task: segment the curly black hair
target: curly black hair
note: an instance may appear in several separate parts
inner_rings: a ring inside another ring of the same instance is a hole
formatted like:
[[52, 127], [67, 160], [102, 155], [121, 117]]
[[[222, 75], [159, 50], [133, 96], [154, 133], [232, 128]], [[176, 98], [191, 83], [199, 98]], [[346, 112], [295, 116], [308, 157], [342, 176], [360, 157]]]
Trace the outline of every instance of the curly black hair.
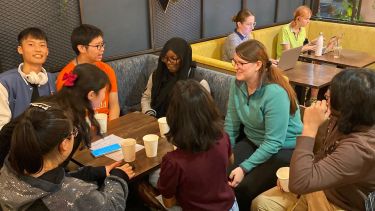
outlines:
[[362, 125], [371, 126], [375, 124], [375, 72], [367, 69], [348, 69], [342, 71], [333, 78], [331, 84], [331, 99], [330, 103], [333, 110], [339, 112], [338, 129], [345, 134], [348, 134], [352, 132], [356, 126]]

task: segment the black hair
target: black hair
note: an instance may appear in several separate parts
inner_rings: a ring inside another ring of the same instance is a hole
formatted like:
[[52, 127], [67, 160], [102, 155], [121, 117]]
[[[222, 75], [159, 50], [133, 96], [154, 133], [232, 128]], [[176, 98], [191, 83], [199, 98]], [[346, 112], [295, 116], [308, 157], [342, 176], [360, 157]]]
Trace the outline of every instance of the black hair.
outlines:
[[166, 136], [168, 140], [179, 148], [191, 152], [200, 152], [209, 150], [214, 143], [223, 136], [223, 121], [220, 112], [211, 96], [204, 87], [200, 85], [197, 81], [190, 79], [186, 80], [181, 80], [176, 83], [170, 95], [170, 104], [169, 104], [166, 116], [168, 125], [169, 125], [170, 129]]
[[65, 115], [63, 110], [57, 104], [49, 103], [45, 108], [33, 106], [30, 106], [22, 115], [19, 122], [15, 127], [13, 132], [9, 154], [9, 160], [11, 167], [20, 175], [38, 173], [43, 167], [43, 157], [54, 150], [66, 138], [70, 138], [69, 136], [73, 128], [71, 120]]
[[[151, 100], [151, 107], [157, 112], [157, 116], [164, 116], [166, 112], [168, 105], [168, 95], [173, 87], [176, 81], [180, 80], [184, 80], [188, 78], [192, 78], [194, 75], [196, 63], [192, 61], [192, 49], [189, 43], [185, 40], [181, 38], [177, 37], [173, 37], [166, 42], [159, 56], [157, 69], [153, 72], [152, 77]], [[166, 55], [168, 51], [173, 51], [177, 55], [180, 62], [180, 67], [173, 77], [168, 69], [166, 64], [162, 60]]]
[[74, 86], [63, 86], [61, 90], [56, 94], [57, 99], [60, 105], [62, 105], [67, 109], [71, 110], [70, 114], [73, 120], [73, 124], [77, 127], [82, 138], [87, 146], [89, 146], [91, 141], [91, 137], [90, 132], [91, 129], [89, 125], [86, 121], [86, 117], [90, 120], [91, 124], [96, 129], [98, 136], [100, 132], [100, 126], [94, 117], [94, 111], [92, 107], [91, 103], [87, 96], [90, 91], [94, 91], [97, 95], [100, 90], [107, 86], [108, 89], [110, 86], [109, 80], [107, 75], [95, 65], [86, 63], [87, 64], [80, 64], [75, 67], [72, 73], [77, 75], [77, 78], [74, 82]]
[[71, 36], [71, 40], [72, 48], [76, 54], [77, 55], [81, 54], [80, 53], [78, 49], [78, 45], [83, 45], [87, 46], [92, 40], [98, 37], [103, 37], [103, 33], [100, 29], [95, 26], [88, 24], [82, 24], [74, 29]]
[[18, 39], [17, 37], [18, 43], [18, 45], [21, 45], [23, 40], [28, 39], [26, 38], [31, 37], [40, 40], [46, 40], [44, 41], [48, 42], [47, 36], [46, 36], [45, 32], [38, 28], [34, 27], [30, 27], [23, 30], [18, 34]]
[[371, 126], [375, 124], [375, 74], [373, 71], [366, 69], [348, 69], [340, 72], [332, 79], [330, 90], [330, 99], [331, 109], [339, 114], [338, 123], [338, 127], [339, 131], [345, 134], [348, 134], [352, 132], [356, 126], [362, 125]]

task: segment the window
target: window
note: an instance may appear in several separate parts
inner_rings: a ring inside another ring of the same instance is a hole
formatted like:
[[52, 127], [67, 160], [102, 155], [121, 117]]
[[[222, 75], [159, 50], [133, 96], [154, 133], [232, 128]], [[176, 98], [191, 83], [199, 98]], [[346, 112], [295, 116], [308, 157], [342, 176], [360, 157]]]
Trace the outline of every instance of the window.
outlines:
[[312, 5], [316, 5], [313, 8], [314, 17], [320, 19], [328, 19], [344, 21], [348, 22], [365, 23], [375, 23], [375, 0], [319, 0], [312, 1]]
[[375, 0], [362, 0], [361, 4], [360, 13], [360, 17], [364, 22], [375, 23]]

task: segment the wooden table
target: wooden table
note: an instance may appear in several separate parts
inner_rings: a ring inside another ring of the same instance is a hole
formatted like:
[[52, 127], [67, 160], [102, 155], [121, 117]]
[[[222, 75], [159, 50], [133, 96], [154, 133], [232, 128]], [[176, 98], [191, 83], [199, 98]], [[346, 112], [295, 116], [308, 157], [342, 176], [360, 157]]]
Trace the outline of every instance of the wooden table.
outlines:
[[[109, 122], [108, 127], [107, 135], [112, 134], [116, 135], [123, 138], [135, 138], [137, 141], [137, 143], [143, 145], [142, 136], [149, 134], [155, 134], [160, 135], [157, 119], [139, 112], [135, 112], [120, 117], [120, 118], [113, 120]], [[136, 153], [136, 160], [130, 164], [134, 165], [135, 177], [132, 179], [135, 179], [147, 174], [151, 171], [155, 169], [160, 165], [162, 157], [168, 152], [173, 151], [173, 145], [169, 143], [166, 139], [160, 137], [159, 139], [157, 156], [153, 158], [148, 158], [145, 153], [144, 148]], [[75, 161], [83, 165], [90, 166], [102, 166], [110, 164], [116, 161], [104, 156], [96, 158], [92, 156], [89, 149], [84, 149], [80, 151], [77, 151], [73, 157]]]
[[333, 77], [342, 70], [342, 69], [331, 66], [308, 63], [302, 62], [297, 62], [296, 66], [292, 69], [284, 71], [284, 74], [289, 78], [289, 82], [293, 84], [308, 87], [320, 88], [329, 85]]
[[373, 63], [375, 63], [375, 56], [367, 53], [348, 49], [342, 49], [340, 58], [334, 58], [333, 55], [333, 51], [330, 52], [318, 57], [313, 54], [310, 55], [306, 54], [301, 54], [300, 57], [309, 61], [315, 61], [325, 63], [333, 64], [339, 67], [345, 68], [349, 67], [353, 67], [358, 68], [365, 67], [372, 64]]

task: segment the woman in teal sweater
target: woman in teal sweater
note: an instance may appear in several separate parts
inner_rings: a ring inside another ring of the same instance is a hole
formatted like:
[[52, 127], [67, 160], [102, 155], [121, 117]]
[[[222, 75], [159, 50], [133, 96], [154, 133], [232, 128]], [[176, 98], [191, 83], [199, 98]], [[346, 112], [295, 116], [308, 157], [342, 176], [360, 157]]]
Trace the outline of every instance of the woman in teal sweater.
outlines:
[[[233, 148], [235, 159], [234, 165], [229, 177], [230, 181], [229, 183], [235, 190], [240, 210], [249, 210], [251, 201], [259, 194], [268, 189], [276, 184], [276, 177], [275, 173], [278, 168], [282, 166], [288, 166], [295, 144], [296, 136], [300, 134], [302, 130], [302, 124], [299, 110], [294, 91], [279, 69], [271, 64], [264, 45], [254, 39], [240, 44], [237, 48], [232, 62], [236, 70], [236, 80], [232, 81], [230, 91], [227, 115], [225, 121], [225, 129], [229, 136]], [[239, 137], [242, 126], [245, 137]]]

